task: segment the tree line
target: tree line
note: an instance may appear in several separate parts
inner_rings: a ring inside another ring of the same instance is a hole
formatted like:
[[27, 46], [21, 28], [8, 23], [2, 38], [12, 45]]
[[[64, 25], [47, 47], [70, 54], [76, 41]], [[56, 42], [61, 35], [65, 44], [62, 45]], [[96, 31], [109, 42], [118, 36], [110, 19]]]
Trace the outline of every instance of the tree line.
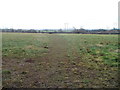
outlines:
[[21, 33], [47, 33], [51, 34], [56, 33], [72, 33], [85, 34], [120, 34], [120, 30], [119, 29], [115, 29], [115, 28], [110, 30], [100, 29], [92, 30], [88, 30], [81, 28], [79, 29], [67, 30], [67, 31], [62, 29], [52, 30], [48, 29], [42, 30], [28, 29], [30, 30], [20, 29], [0, 29], [0, 32], [8, 32]]

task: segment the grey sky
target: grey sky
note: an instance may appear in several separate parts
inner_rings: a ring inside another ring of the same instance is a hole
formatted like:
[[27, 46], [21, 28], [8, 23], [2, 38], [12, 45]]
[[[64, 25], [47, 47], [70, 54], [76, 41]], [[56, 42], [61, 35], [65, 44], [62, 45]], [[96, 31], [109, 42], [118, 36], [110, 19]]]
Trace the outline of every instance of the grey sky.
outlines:
[[54, 28], [65, 28], [64, 23], [68, 23], [68, 27], [71, 28], [74, 26], [74, 27], [78, 28], [82, 27], [87, 29], [104, 28], [111, 28], [116, 27], [117, 29], [118, 19], [118, 1], [120, 0], [0, 0], [0, 28], [33, 28], [37, 29]]

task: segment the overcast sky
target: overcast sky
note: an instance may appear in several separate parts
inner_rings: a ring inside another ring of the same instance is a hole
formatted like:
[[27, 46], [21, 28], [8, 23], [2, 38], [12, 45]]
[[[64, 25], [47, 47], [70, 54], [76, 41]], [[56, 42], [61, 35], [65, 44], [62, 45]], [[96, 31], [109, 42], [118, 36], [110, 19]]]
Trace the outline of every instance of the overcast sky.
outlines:
[[118, 20], [118, 1], [120, 0], [0, 0], [0, 28], [17, 28], [28, 29], [32, 28], [36, 29], [40, 29], [51, 28], [49, 29], [56, 28], [60, 29], [58, 28], [64, 29], [65, 27], [65, 23], [68, 23], [68, 28], [73, 28], [71, 27], [90, 29], [102, 28], [109, 29], [115, 27], [117, 28]]

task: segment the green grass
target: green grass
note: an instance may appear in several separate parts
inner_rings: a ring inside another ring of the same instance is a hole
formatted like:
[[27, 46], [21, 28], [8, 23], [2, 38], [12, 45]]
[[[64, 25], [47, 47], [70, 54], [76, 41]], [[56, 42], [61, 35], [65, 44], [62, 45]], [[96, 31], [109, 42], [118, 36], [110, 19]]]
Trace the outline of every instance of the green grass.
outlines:
[[[68, 55], [67, 55], [71, 60], [75, 58], [73, 57], [79, 56], [83, 58], [84, 59], [89, 59], [88, 62], [90, 59], [94, 59], [95, 62], [96, 58], [102, 59], [104, 62], [104, 63], [108, 64], [112, 66], [117, 66], [118, 62], [118, 52], [117, 54], [118, 48], [118, 36], [116, 35], [98, 35], [74, 34], [60, 34], [67, 42], [69, 46], [68, 47], [68, 51], [67, 49]], [[47, 47], [49, 43], [49, 39], [48, 35], [44, 34], [30, 34], [24, 33], [26, 34], [20, 33], [3, 33], [3, 43], [2, 52], [3, 58], [14, 58], [18, 59], [25, 58], [36, 58], [42, 56], [43, 54], [48, 52], [48, 49], [43, 47]]]
[[16, 59], [27, 58], [34, 58], [42, 56], [44, 52], [45, 53], [49, 51], [45, 48], [43, 47], [47, 46], [48, 42], [48, 39], [46, 35], [38, 34], [30, 34], [24, 33], [26, 34], [20, 33], [3, 33], [3, 37], [2, 39], [3, 43], [2, 52], [3, 58], [10, 58], [8, 59], [12, 58]]
[[10, 74], [12, 73], [8, 70], [3, 70], [2, 73], [5, 74]]
[[61, 36], [65, 39], [66, 39], [66, 42], [67, 40], [69, 44], [68, 51], [68, 55], [71, 59], [71, 60], [76, 56], [81, 56], [79, 57], [83, 58], [83, 60], [91, 61], [91, 59], [95, 59], [94, 60], [96, 63], [96, 59], [100, 59], [100, 60], [104, 61], [104, 63], [109, 65], [112, 66], [117, 66], [118, 64], [118, 35], [97, 35], [83, 34], [85, 35], [81, 34], [71, 34], [69, 35], [65, 34]]
[[[96, 59], [97, 58], [102, 59], [105, 63], [110, 65], [113, 66], [117, 66], [118, 62], [118, 52], [117, 54], [118, 48], [118, 36], [116, 35], [94, 35], [70, 34], [60, 34], [67, 42], [69, 44], [68, 49], [68, 57], [72, 58], [71, 59], [71, 60], [76, 56], [82, 56], [82, 58], [87, 59], [92, 58]], [[3, 46], [2, 50], [3, 58], [14, 58], [18, 59], [23, 58], [34, 58], [39, 57], [43, 55], [43, 53], [47, 53], [48, 51], [48, 49], [44, 48], [44, 47], [48, 46], [49, 42], [49, 38], [48, 35], [40, 34], [30, 34], [24, 33], [26, 34], [20, 33], [3, 33]]]

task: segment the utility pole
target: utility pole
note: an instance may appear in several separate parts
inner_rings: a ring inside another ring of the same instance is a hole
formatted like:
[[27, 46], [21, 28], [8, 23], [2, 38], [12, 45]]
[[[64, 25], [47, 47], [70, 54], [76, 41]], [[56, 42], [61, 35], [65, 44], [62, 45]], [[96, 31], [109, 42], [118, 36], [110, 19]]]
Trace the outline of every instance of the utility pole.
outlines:
[[66, 32], [68, 29], [68, 23], [64, 23], [65, 27]]

